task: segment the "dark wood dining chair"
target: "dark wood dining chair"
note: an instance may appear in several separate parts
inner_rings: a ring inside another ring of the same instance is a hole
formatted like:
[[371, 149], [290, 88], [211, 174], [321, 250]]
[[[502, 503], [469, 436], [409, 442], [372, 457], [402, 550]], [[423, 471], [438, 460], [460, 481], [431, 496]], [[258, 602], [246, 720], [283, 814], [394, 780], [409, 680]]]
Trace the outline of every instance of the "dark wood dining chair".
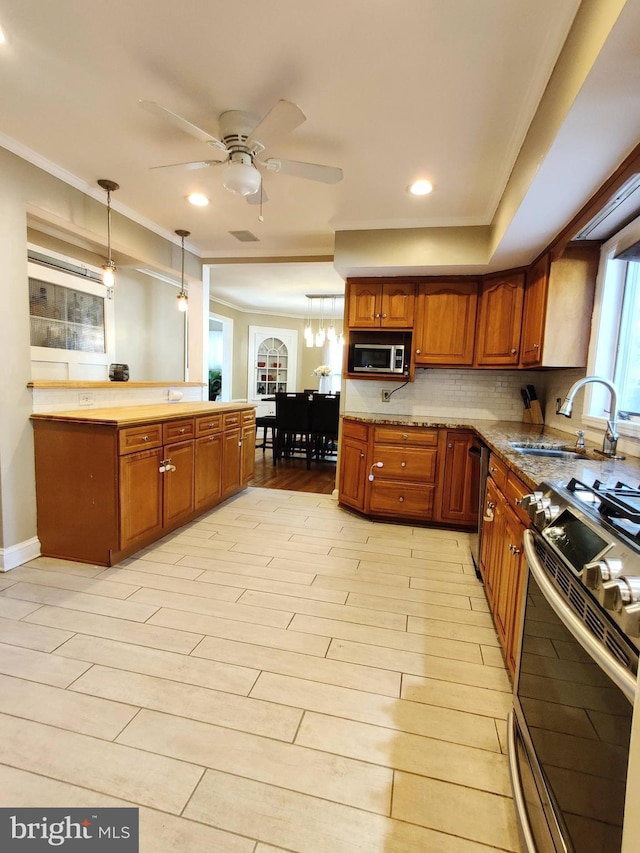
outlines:
[[313, 454], [317, 461], [325, 460], [329, 456], [336, 456], [339, 426], [339, 411], [340, 399], [339, 394], [326, 394], [314, 393], [311, 398], [310, 409], [311, 438]]
[[275, 466], [279, 459], [291, 457], [295, 455], [303, 455], [306, 459], [308, 469], [310, 468], [313, 447], [311, 439], [310, 412], [311, 403], [309, 394], [303, 393], [294, 393], [283, 392], [276, 393], [275, 438], [275, 443], [273, 455], [273, 462]]

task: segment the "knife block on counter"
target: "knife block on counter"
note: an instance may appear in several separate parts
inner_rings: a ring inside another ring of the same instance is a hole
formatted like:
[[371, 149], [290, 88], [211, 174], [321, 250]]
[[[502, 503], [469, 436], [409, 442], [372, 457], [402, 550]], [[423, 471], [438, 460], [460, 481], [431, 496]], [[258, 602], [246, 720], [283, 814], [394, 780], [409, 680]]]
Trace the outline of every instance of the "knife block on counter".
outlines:
[[530, 401], [530, 408], [523, 408], [523, 422], [528, 423], [542, 425], [544, 424], [544, 419], [539, 400], [535, 399]]

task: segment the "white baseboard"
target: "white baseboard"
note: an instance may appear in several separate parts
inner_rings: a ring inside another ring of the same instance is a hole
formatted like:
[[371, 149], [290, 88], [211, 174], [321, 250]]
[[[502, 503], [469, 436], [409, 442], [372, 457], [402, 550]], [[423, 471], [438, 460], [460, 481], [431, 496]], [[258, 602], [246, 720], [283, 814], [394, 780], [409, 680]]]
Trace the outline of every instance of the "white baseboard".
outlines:
[[40, 556], [41, 550], [40, 543], [37, 537], [34, 537], [16, 545], [5, 548], [0, 548], [0, 571], [4, 572], [8, 571], [33, 559]]

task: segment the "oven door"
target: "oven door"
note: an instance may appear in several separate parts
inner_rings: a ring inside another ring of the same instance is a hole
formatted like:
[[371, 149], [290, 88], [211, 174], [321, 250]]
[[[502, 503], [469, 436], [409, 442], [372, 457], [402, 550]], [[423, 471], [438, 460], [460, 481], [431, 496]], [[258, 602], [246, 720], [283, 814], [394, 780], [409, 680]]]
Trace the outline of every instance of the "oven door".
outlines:
[[[536, 536], [540, 550], [550, 547], [536, 533], [525, 532], [525, 551], [529, 568], [527, 593], [525, 597], [522, 642], [514, 686], [514, 708], [509, 727], [509, 759], [514, 796], [526, 851], [541, 853], [568, 851], [596, 853], [619, 853], [621, 846], [631, 722], [636, 685], [637, 653], [582, 585], [550, 551], [541, 560], [533, 542]], [[603, 645], [584, 624], [592, 624], [606, 641]], [[552, 564], [557, 581], [551, 577], [545, 564]]]

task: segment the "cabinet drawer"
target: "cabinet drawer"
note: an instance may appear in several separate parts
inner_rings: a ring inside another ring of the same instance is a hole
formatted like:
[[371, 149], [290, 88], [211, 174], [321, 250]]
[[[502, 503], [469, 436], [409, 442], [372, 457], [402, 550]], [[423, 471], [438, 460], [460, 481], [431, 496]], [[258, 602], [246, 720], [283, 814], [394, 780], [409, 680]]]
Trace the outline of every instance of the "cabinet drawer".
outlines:
[[227, 412], [223, 413], [223, 429], [227, 429], [240, 426], [241, 422], [241, 412]]
[[196, 437], [207, 435], [211, 433], [219, 432], [222, 428], [222, 414], [214, 414], [212, 415], [200, 416], [195, 419], [195, 433]]
[[382, 462], [382, 467], [371, 468], [376, 480], [416, 481], [435, 484], [437, 453], [437, 448], [401, 447], [392, 447], [388, 445], [376, 445], [373, 452], [373, 463]]
[[185, 420], [167, 422], [163, 424], [163, 443], [167, 443], [186, 439], [194, 437], [194, 418], [184, 419]]
[[504, 492], [506, 486], [508, 471], [507, 467], [496, 455], [492, 453], [489, 460], [489, 473], [500, 489]]
[[249, 425], [255, 422], [256, 417], [255, 410], [246, 410], [241, 413], [241, 418], [243, 426]]
[[531, 489], [526, 486], [513, 472], [509, 471], [504, 492], [507, 501], [518, 517], [527, 527], [530, 525], [530, 519], [528, 513], [522, 507], [522, 497], [527, 494], [531, 494]]
[[342, 426], [342, 439], [350, 438], [359, 441], [367, 442], [369, 428], [368, 424], [361, 422], [356, 422], [349, 420], [344, 420]]
[[385, 515], [392, 517], [409, 517], [417, 519], [431, 519], [433, 512], [435, 487], [416, 484], [405, 484], [394, 481], [376, 480], [371, 485], [369, 500], [369, 509], [372, 514]]
[[119, 454], [122, 455], [144, 449], [156, 448], [162, 444], [162, 423], [157, 423], [125, 428], [119, 431]]
[[408, 445], [423, 446], [437, 446], [438, 434], [437, 430], [417, 428], [405, 428], [390, 426], [376, 426], [374, 429], [374, 443], [383, 443], [400, 445], [404, 446]]

